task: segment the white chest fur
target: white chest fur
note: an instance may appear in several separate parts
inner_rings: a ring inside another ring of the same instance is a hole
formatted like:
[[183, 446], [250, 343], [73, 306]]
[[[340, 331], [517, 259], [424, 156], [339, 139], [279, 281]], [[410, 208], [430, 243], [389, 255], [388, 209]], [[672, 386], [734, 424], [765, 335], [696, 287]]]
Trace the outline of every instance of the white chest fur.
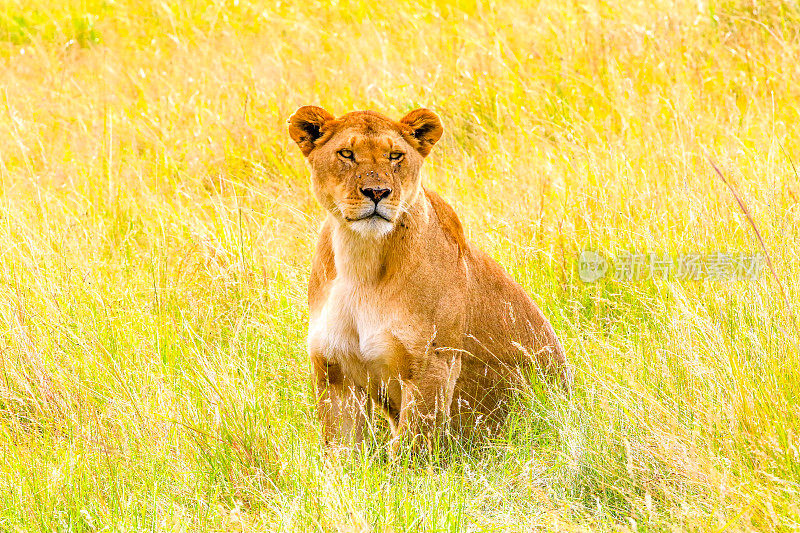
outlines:
[[370, 239], [340, 227], [338, 223], [331, 235], [337, 276], [329, 287], [324, 305], [313, 313], [309, 329], [309, 348], [330, 361], [338, 361], [349, 367], [351, 363], [360, 362], [378, 372], [385, 370], [390, 356], [399, 349], [403, 349], [413, 344], [413, 332], [409, 327], [408, 321], [400, 318], [406, 314], [402, 309], [393, 306], [385, 287], [380, 284], [380, 274], [386, 261], [386, 253], [382, 239]]
[[381, 362], [388, 356], [395, 341], [392, 325], [393, 318], [384, 306], [379, 305], [379, 295], [373, 290], [343, 279], [337, 279], [333, 284], [328, 294], [327, 300], [319, 313], [312, 317], [309, 329], [309, 346], [330, 361], [344, 362], [348, 360], [356, 359], [366, 362]]

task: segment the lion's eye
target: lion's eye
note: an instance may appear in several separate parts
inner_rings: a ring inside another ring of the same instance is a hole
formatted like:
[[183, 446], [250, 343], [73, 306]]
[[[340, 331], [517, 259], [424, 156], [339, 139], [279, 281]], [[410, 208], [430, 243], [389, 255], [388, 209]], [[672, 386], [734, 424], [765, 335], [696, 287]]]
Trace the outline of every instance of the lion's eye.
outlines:
[[399, 152], [393, 152], [389, 154], [389, 159], [392, 161], [398, 161], [402, 159], [404, 155], [403, 153]]
[[340, 156], [346, 159], [353, 160], [354, 160], [354, 155], [352, 151], [347, 149], [342, 149], [337, 152]]

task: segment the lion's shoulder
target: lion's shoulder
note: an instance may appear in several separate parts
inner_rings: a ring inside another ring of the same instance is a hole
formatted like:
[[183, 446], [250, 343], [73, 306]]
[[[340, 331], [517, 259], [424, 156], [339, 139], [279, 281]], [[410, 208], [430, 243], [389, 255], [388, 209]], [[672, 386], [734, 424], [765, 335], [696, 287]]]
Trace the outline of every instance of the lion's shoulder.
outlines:
[[331, 281], [336, 278], [336, 270], [332, 240], [332, 224], [328, 218], [322, 225], [320, 230], [316, 247], [313, 255], [311, 272], [309, 280], [308, 293], [309, 306], [314, 309], [318, 303], [324, 301], [325, 293], [326, 288]]
[[458, 248], [459, 257], [463, 255], [468, 251], [468, 245], [464, 233], [463, 227], [457, 215], [451, 206], [435, 192], [425, 188], [424, 192], [434, 211], [441, 224], [443, 230], [448, 238], [455, 243]]

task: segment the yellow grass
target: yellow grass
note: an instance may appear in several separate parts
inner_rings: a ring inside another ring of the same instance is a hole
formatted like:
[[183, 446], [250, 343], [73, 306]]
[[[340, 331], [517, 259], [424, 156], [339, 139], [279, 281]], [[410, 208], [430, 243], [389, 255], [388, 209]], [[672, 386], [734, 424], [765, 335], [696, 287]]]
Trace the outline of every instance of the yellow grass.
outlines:
[[[608, 2], [287, 2], [16, 1], [0, 0], [0, 530], [460, 531], [601, 530], [794, 530], [800, 528], [800, 363], [796, 320], [789, 309], [798, 305], [800, 199], [800, 9], [796, 2], [704, 1]], [[503, 435], [442, 464], [406, 465], [386, 461], [382, 426], [366, 453], [339, 461], [326, 460], [319, 447], [304, 345], [307, 316], [305, 285], [316, 229], [324, 215], [310, 194], [305, 163], [286, 133], [286, 120], [299, 105], [319, 104], [335, 114], [370, 108], [398, 118], [419, 105], [439, 113], [447, 131], [427, 161], [426, 182], [455, 206], [470, 237], [507, 267], [549, 314], [576, 368], [576, 395], [569, 404], [539, 387], [527, 392]], [[766, 269], [758, 279], [601, 281], [587, 285], [577, 278], [577, 256], [587, 247], [612, 257], [621, 253], [755, 253], [761, 249], [749, 221], [709, 161], [715, 162], [751, 213], [789, 300]]]

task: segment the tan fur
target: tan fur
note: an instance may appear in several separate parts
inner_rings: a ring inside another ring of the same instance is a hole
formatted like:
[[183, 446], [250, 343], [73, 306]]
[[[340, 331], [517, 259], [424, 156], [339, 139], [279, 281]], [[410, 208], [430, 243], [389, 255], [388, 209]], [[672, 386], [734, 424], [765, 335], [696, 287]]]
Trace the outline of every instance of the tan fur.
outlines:
[[[308, 296], [311, 315], [308, 344], [318, 395], [318, 406], [327, 444], [351, 444], [360, 442], [373, 405], [379, 406], [392, 424], [395, 443], [419, 435], [429, 437], [446, 426], [461, 434], [483, 427], [492, 427], [506, 415], [510, 391], [534, 370], [553, 377], [567, 389], [571, 386], [571, 372], [554, 330], [533, 301], [494, 260], [466, 240], [461, 224], [453, 209], [435, 193], [422, 188], [420, 173], [423, 160], [443, 132], [438, 118], [430, 110], [416, 109], [398, 122], [372, 112], [353, 112], [338, 119], [321, 109], [307, 105], [290, 118], [290, 134], [308, 158], [316, 197], [329, 212], [321, 230], [313, 260]], [[392, 190], [389, 195], [378, 202], [365, 196], [364, 190]], [[381, 216], [366, 216], [375, 209]]]

